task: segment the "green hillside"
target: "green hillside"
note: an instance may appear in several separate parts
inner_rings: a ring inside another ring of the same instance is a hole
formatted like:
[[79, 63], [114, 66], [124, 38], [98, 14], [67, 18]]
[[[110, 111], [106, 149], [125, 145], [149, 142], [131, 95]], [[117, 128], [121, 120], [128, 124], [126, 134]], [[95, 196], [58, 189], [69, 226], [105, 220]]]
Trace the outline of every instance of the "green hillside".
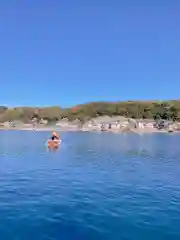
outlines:
[[85, 121], [98, 116], [108, 115], [109, 116], [117, 116], [117, 115], [138, 119], [142, 118], [147, 119], [161, 119], [174, 120], [180, 121], [180, 101], [173, 100], [171, 101], [137, 101], [115, 102], [94, 102], [85, 104], [81, 104], [70, 108], [62, 108], [57, 106], [41, 108], [31, 107], [25, 107], [9, 108], [2, 106], [0, 108], [0, 122], [11, 121], [16, 120], [20, 120], [26, 123], [30, 122], [34, 117], [38, 120], [43, 118], [49, 121], [55, 121], [60, 119], [66, 117], [70, 120], [81, 119], [79, 120]]

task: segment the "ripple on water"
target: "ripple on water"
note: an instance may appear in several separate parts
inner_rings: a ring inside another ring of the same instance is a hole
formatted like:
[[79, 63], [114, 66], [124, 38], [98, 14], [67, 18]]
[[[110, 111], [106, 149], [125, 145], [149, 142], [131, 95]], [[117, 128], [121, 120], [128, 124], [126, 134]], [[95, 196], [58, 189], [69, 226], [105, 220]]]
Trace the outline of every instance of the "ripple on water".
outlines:
[[[180, 139], [179, 135], [172, 136], [161, 134], [144, 135], [140, 136], [133, 134], [116, 135], [110, 134], [78, 133], [62, 133], [63, 145], [58, 151], [48, 152], [43, 144], [47, 138], [48, 133], [3, 132], [0, 136], [0, 179], [0, 235], [2, 240], [57, 239], [124, 239], [128, 240], [161, 239], [180, 239], [180, 194], [179, 177], [180, 151], [178, 143]], [[22, 138], [26, 138], [26, 143], [22, 145], [18, 143]]]

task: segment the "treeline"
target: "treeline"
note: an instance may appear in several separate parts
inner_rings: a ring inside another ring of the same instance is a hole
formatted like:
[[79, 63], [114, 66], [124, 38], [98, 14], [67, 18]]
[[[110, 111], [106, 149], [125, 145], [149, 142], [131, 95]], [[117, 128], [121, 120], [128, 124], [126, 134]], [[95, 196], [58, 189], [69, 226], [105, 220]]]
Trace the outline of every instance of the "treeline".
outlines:
[[26, 123], [32, 121], [35, 117], [37, 120], [44, 119], [48, 120], [48, 122], [53, 122], [59, 120], [63, 118], [67, 118], [71, 121], [79, 119], [83, 122], [95, 117], [107, 115], [110, 116], [124, 116], [128, 118], [143, 119], [163, 119], [167, 120], [180, 121], [180, 101], [167, 101], [161, 102], [156, 101], [152, 102], [134, 101], [129, 101], [125, 102], [96, 102], [78, 105], [74, 107], [70, 108], [61, 108], [57, 106], [54, 107], [40, 108], [20, 107], [11, 109], [1, 106], [0, 109], [0, 122], [20, 120]]

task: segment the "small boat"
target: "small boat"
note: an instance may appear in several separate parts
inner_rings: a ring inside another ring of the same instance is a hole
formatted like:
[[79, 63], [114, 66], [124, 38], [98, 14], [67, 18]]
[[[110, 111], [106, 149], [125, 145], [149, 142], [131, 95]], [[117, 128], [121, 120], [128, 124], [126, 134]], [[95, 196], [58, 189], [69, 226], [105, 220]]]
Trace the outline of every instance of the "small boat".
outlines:
[[48, 140], [47, 144], [48, 146], [48, 148], [58, 148], [61, 143], [61, 140]]

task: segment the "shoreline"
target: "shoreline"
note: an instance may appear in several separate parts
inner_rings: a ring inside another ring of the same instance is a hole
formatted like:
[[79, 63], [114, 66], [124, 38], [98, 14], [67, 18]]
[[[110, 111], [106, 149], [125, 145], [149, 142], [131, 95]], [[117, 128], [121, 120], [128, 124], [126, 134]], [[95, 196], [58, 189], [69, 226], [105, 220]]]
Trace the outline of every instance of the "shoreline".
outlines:
[[29, 127], [11, 127], [13, 128], [7, 127], [0, 127], [0, 130], [7, 131], [26, 131], [43, 132], [49, 132], [53, 131], [62, 132], [94, 132], [99, 133], [103, 132], [108, 133], [113, 133], [117, 134], [126, 133], [145, 134], [160, 133], [170, 133], [168, 134], [176, 133], [180, 133], [180, 132], [176, 131], [170, 132], [167, 130], [159, 130], [155, 128], [142, 128], [144, 129], [139, 128], [126, 130], [127, 129], [111, 130], [103, 131], [95, 129], [83, 129], [65, 128], [47, 127], [38, 128], [34, 129]]

